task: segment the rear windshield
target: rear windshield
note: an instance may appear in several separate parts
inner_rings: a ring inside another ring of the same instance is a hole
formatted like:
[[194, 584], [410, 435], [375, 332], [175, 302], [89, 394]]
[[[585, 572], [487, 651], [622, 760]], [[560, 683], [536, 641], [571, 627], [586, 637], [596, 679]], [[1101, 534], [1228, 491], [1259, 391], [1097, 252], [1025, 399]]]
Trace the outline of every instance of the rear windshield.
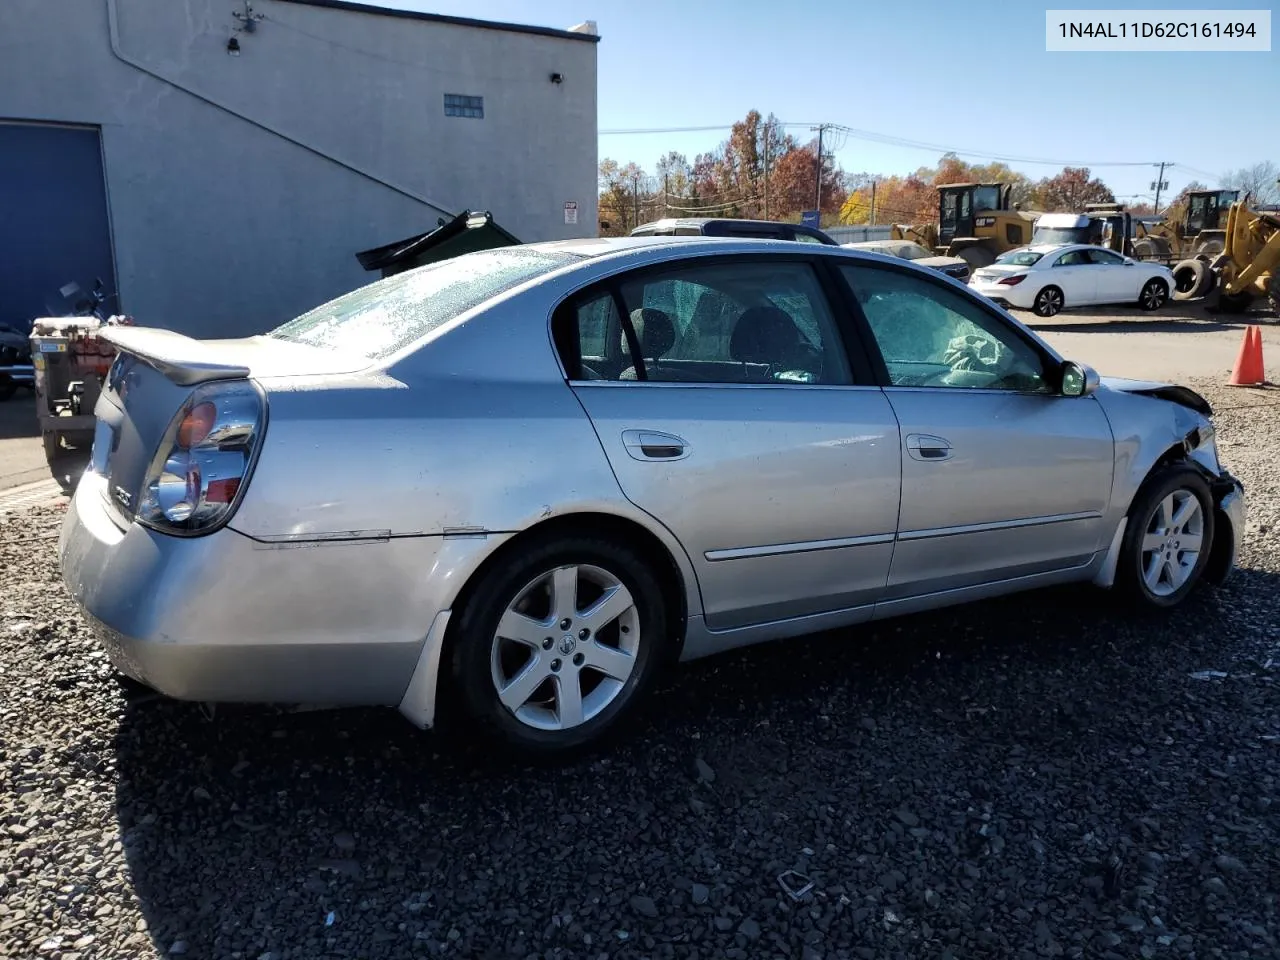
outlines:
[[1011, 251], [1000, 255], [995, 258], [995, 263], [1003, 265], [1024, 265], [1029, 266], [1034, 264], [1042, 258], [1042, 253], [1027, 251]]
[[514, 247], [466, 254], [389, 277], [344, 294], [272, 330], [271, 337], [352, 353], [374, 360], [386, 358], [472, 308], [528, 280], [580, 259], [579, 255]]

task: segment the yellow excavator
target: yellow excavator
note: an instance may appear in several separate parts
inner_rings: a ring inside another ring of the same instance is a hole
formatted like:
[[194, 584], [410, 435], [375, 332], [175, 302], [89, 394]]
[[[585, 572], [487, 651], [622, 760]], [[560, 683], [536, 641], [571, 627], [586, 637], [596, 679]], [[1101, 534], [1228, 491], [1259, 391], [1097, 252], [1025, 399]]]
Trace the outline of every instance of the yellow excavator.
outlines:
[[1207, 308], [1227, 313], [1245, 312], [1256, 299], [1268, 297], [1273, 310], [1280, 316], [1280, 214], [1250, 209], [1247, 199], [1230, 203], [1227, 213], [1221, 252], [1211, 259], [1203, 254], [1183, 260], [1172, 269], [1175, 286], [1173, 299], [1187, 300], [1203, 296], [1208, 297]]
[[972, 270], [990, 265], [998, 254], [1029, 243], [1037, 214], [1010, 207], [1011, 184], [993, 182], [989, 183], [953, 183], [939, 186], [939, 216], [937, 224], [893, 225], [890, 238], [912, 240], [940, 255], [964, 258]]

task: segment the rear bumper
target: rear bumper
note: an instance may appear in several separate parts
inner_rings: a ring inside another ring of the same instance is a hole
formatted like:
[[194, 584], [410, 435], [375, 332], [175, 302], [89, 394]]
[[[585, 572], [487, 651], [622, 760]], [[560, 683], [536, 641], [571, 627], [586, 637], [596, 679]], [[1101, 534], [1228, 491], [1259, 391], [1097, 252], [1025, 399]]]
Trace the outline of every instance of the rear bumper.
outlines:
[[967, 285], [975, 292], [985, 297], [1003, 308], [1028, 309], [1031, 301], [1019, 297], [1016, 292], [1017, 288], [1006, 285], [992, 284], [975, 284], [971, 283]]
[[425, 639], [451, 583], [449, 574], [466, 566], [458, 562], [459, 547], [472, 553], [492, 545], [483, 540], [451, 541], [431, 536], [360, 542], [262, 543], [227, 528], [200, 538], [169, 537], [135, 523], [123, 529], [105, 507], [102, 478], [88, 473], [75, 492], [63, 525], [59, 547], [61, 569], [67, 587], [115, 668], [164, 694], [186, 700], [392, 706], [399, 703], [413, 674]]

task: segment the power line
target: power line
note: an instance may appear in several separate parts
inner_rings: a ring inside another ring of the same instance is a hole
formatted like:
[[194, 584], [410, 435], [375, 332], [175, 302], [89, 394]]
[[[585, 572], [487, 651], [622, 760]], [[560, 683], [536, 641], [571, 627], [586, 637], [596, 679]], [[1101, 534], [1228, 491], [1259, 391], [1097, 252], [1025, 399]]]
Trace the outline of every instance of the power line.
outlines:
[[[800, 128], [836, 130], [854, 139], [945, 154], [952, 153], [958, 156], [1010, 163], [1071, 167], [1137, 167], [1150, 165], [1151, 161], [1138, 161], [1059, 159], [998, 154], [958, 148], [850, 127], [841, 124], [789, 122], [779, 122], [775, 125], [786, 128]], [[597, 131], [599, 136], [623, 135], [640, 135], [731, 130], [734, 123], [685, 127], [621, 128]], [[1216, 175], [1184, 166], [1186, 170], [1216, 179]]]

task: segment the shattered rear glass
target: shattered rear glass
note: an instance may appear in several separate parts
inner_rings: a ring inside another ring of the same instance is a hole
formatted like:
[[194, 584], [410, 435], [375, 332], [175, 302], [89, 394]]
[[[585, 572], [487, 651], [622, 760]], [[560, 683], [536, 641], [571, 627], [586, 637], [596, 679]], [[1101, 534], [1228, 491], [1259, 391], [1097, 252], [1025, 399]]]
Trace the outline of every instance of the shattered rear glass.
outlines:
[[357, 354], [373, 360], [384, 359], [470, 309], [522, 283], [580, 259], [577, 255], [515, 247], [467, 254], [389, 277], [342, 295], [268, 332], [271, 337]]

